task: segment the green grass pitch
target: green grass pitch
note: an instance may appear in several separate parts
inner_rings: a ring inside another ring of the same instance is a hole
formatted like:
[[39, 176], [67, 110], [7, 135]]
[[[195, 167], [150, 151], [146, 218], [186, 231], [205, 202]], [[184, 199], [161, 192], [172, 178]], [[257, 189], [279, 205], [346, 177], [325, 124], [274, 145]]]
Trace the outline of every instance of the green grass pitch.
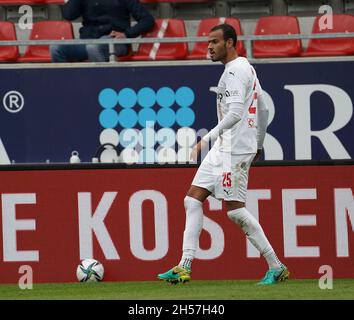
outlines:
[[0, 285], [0, 300], [63, 300], [82, 299], [99, 300], [103, 299], [114, 300], [243, 300], [274, 299], [289, 300], [293, 299], [302, 300], [307, 299], [316, 300], [331, 299], [354, 300], [354, 279], [333, 279], [333, 289], [320, 289], [318, 285], [318, 280], [314, 279], [308, 280], [292, 280], [270, 286], [257, 286], [255, 281], [234, 280], [214, 281], [194, 280], [190, 283], [174, 285], [159, 281], [133, 282], [109, 282], [87, 283], [34, 284], [32, 289], [27, 289], [21, 290], [18, 285]]

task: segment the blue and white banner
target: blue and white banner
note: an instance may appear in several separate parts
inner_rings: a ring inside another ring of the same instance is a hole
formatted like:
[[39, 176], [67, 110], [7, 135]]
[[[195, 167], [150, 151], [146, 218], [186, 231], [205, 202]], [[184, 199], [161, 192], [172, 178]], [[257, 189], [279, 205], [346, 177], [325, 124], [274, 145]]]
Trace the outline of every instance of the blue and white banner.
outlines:
[[[201, 136], [216, 125], [215, 93], [209, 89], [216, 86], [224, 67], [217, 63], [212, 65], [138, 67], [60, 68], [0, 69], [0, 163], [8, 163], [12, 161], [19, 163], [44, 162], [67, 162], [73, 150], [77, 150], [82, 161], [91, 161], [101, 145], [108, 146], [101, 154], [102, 160], [111, 159], [110, 145], [120, 156], [120, 161], [131, 162], [156, 162], [173, 161], [184, 162], [197, 136]], [[270, 109], [269, 125], [264, 147], [266, 160], [281, 160], [310, 159], [317, 160], [354, 158], [353, 136], [354, 132], [353, 110], [354, 89], [353, 85], [354, 61], [343, 62], [288, 63], [256, 64], [256, 69]]]

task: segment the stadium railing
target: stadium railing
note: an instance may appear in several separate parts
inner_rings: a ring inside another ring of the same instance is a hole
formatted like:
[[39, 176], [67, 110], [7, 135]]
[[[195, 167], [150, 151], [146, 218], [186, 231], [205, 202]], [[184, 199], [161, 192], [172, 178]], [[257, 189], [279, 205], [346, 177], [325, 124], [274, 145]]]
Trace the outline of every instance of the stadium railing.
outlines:
[[[187, 37], [182, 37], [174, 38], [176, 37], [156, 38], [137, 38], [115, 39], [83, 39], [61, 40], [24, 40], [0, 41], [0, 46], [15, 46], [43, 45], [66, 44], [64, 45], [87, 44], [109, 44], [110, 59], [110, 63], [117, 62], [114, 53], [114, 44], [130, 44], [153, 43], [178, 43], [203, 42], [207, 41], [208, 37], [203, 37], [189, 36]], [[254, 59], [253, 54], [252, 45], [253, 41], [260, 40], [283, 40], [298, 39], [302, 40], [313, 39], [319, 39], [350, 38], [354, 38], [354, 32], [349, 33], [312, 34], [306, 35], [301, 34], [283, 35], [243, 35], [238, 37], [238, 39], [244, 42], [246, 47], [247, 57], [249, 59]]]

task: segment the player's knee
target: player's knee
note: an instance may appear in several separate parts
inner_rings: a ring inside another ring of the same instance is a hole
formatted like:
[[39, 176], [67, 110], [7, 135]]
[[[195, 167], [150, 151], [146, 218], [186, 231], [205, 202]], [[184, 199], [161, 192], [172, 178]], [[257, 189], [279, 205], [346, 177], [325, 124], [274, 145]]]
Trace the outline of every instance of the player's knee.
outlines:
[[235, 223], [239, 225], [244, 232], [248, 234], [252, 234], [257, 231], [259, 223], [258, 222], [246, 209], [242, 208], [237, 210], [229, 211], [227, 213], [228, 217]]
[[239, 210], [232, 210], [227, 212], [228, 218], [234, 222], [235, 223], [239, 225], [240, 225], [245, 218], [243, 212]]
[[201, 202], [198, 200], [189, 196], [186, 196], [184, 199], [184, 206], [187, 213], [190, 209], [198, 208], [202, 206], [202, 202]]

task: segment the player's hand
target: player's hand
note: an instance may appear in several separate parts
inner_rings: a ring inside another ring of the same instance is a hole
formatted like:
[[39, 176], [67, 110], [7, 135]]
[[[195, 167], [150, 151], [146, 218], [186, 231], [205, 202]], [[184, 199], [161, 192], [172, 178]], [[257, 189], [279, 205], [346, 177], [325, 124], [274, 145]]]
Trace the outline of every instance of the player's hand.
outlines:
[[263, 149], [258, 149], [256, 154], [252, 162], [252, 163], [256, 163], [254, 162], [258, 161], [259, 158], [263, 152]]
[[202, 139], [193, 147], [190, 157], [191, 160], [195, 162], [197, 161], [198, 156], [201, 151], [202, 150], [209, 144]]

